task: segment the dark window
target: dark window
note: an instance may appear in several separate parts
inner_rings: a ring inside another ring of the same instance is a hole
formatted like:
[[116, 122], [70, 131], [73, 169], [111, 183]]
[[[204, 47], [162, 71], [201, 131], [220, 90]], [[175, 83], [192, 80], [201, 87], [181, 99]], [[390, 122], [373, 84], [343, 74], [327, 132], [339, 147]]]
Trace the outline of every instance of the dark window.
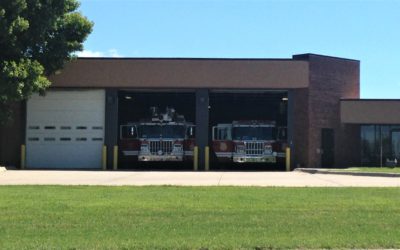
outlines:
[[233, 136], [233, 140], [274, 140], [275, 136], [275, 129], [272, 127], [260, 127], [246, 126], [242, 126], [240, 127], [234, 127], [232, 131]]
[[400, 131], [400, 125], [362, 125], [361, 128], [361, 163], [365, 165], [372, 166], [380, 166], [381, 162], [384, 165], [387, 159], [392, 160], [397, 157], [397, 136], [396, 131]]
[[376, 140], [375, 125], [367, 125], [361, 127], [361, 161], [363, 164], [376, 163], [376, 148], [375, 150]]

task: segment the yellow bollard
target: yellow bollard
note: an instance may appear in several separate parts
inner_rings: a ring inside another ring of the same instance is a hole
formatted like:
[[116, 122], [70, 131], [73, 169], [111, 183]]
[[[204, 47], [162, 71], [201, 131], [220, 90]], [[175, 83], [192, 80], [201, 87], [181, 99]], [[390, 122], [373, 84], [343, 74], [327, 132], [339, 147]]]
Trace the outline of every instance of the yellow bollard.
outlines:
[[102, 154], [102, 170], [106, 170], [107, 166], [107, 146], [105, 145], [103, 145]]
[[118, 146], [114, 146], [113, 151], [113, 169], [116, 170], [118, 169]]
[[26, 161], [26, 147], [23, 143], [21, 146], [20, 164], [20, 168], [23, 169], [25, 169], [26, 165], [25, 167]]
[[205, 171], [209, 171], [209, 146], [206, 146], [205, 149]]
[[290, 147], [287, 147], [286, 150], [286, 156], [285, 154], [286, 158], [286, 171], [290, 171], [291, 170], [290, 167], [290, 158], [291, 154], [290, 156], [291, 152]]
[[193, 153], [193, 169], [194, 171], [198, 171], [198, 146], [194, 146]]

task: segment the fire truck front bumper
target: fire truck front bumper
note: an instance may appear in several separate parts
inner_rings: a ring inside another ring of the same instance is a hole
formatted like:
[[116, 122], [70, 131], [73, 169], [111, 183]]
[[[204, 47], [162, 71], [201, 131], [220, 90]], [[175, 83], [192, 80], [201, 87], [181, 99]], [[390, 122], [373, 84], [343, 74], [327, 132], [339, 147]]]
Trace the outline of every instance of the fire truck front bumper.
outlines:
[[159, 162], [166, 161], [183, 161], [183, 155], [139, 155], [138, 158], [139, 161], [148, 162], [155, 161]]
[[238, 163], [276, 163], [276, 156], [270, 155], [255, 156], [241, 155], [234, 155], [233, 158], [233, 162]]

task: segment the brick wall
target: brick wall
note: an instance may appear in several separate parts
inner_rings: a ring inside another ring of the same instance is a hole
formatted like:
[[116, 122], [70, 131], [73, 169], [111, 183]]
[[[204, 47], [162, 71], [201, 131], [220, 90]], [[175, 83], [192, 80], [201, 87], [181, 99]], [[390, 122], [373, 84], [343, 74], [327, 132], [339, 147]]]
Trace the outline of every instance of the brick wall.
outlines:
[[307, 55], [309, 63], [310, 76], [310, 85], [308, 91], [308, 131], [308, 167], [321, 167], [321, 155], [318, 149], [321, 149], [321, 128], [330, 128], [334, 129], [335, 139], [335, 166], [340, 168], [344, 164], [354, 164], [357, 160], [359, 156], [358, 137], [359, 139], [358, 127], [354, 125], [342, 125], [340, 122], [340, 98], [359, 98], [359, 88], [360, 84], [359, 73], [359, 61], [330, 57], [315, 55]]
[[294, 117], [290, 120], [293, 122], [293, 156], [293, 167], [304, 167], [308, 165], [308, 149], [309, 127], [308, 102], [308, 89], [304, 88], [305, 89], [300, 89], [292, 90], [293, 106], [293, 110], [292, 114], [290, 114]]

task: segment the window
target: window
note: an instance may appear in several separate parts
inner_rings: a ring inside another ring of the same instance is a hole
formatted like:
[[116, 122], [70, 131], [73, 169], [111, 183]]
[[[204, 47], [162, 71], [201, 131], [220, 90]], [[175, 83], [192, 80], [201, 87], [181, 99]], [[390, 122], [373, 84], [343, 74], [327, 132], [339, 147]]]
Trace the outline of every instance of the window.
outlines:
[[222, 125], [213, 127], [213, 140], [230, 140], [232, 139], [231, 132], [232, 128], [230, 125], [220, 126]]
[[400, 157], [398, 151], [400, 147], [400, 125], [361, 125], [361, 163], [367, 165], [376, 166], [380, 166], [381, 160], [384, 165], [387, 159], [392, 160], [397, 157]]

